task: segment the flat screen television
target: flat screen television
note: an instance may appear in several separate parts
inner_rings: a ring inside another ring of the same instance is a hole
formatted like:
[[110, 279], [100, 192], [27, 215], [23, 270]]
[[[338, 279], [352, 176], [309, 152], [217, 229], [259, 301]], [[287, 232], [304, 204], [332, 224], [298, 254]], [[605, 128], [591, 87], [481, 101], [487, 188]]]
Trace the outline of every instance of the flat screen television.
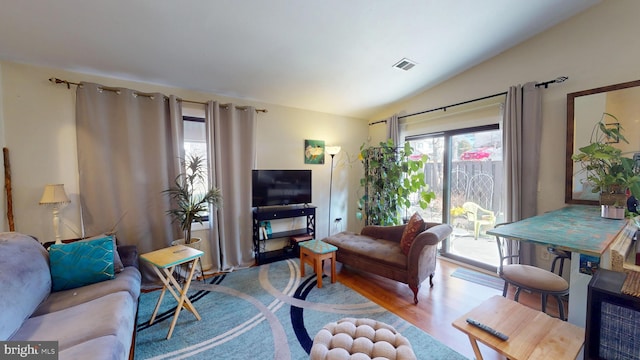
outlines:
[[285, 205], [306, 204], [310, 204], [312, 200], [312, 183], [311, 170], [252, 170], [252, 206], [256, 207]]

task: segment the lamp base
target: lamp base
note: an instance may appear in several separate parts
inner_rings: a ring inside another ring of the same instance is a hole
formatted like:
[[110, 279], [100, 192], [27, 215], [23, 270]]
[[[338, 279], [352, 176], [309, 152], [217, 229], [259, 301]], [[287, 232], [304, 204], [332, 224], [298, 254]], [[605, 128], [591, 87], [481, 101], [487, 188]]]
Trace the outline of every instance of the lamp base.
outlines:
[[59, 232], [59, 208], [57, 204], [56, 203], [53, 207], [53, 225], [55, 237], [55, 244], [61, 244], [61, 238]]

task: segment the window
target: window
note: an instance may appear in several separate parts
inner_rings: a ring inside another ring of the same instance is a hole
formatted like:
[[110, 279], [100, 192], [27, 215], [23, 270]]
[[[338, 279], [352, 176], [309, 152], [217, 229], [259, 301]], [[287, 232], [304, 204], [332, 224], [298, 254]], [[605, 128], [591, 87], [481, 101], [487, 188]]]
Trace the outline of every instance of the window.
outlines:
[[185, 153], [186, 155], [195, 154], [206, 157], [207, 152], [206, 149], [206, 139], [204, 118], [185, 116], [183, 116], [184, 141]]
[[[207, 156], [206, 131], [204, 119], [200, 117], [183, 116], [184, 145], [185, 153], [185, 158], [192, 156], [198, 156], [204, 159], [206, 164]], [[208, 183], [208, 179], [205, 180], [200, 189], [196, 189], [195, 194], [204, 194], [206, 191], [206, 187]], [[203, 221], [208, 221], [208, 213], [203, 215]]]

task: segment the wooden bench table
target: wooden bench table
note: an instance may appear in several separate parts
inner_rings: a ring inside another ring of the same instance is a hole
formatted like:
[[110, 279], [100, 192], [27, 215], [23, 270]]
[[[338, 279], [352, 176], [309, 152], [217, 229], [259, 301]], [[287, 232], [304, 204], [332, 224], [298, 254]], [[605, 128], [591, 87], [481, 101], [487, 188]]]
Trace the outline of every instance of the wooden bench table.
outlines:
[[[477, 342], [479, 341], [510, 359], [516, 360], [533, 359], [548, 360], [575, 359], [581, 350], [585, 337], [584, 329], [553, 317], [501, 296], [497, 295], [488, 299], [478, 306], [454, 321], [453, 326], [468, 335], [477, 360], [483, 360]], [[466, 322], [467, 317], [476, 320], [508, 336], [508, 340], [504, 341]]]

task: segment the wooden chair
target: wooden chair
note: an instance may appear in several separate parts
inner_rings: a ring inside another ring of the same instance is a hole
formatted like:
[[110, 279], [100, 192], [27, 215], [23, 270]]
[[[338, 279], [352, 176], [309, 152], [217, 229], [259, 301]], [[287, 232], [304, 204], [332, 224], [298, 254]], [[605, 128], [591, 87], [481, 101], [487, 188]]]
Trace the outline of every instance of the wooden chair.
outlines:
[[[541, 306], [542, 312], [546, 312], [546, 306], [548, 295], [554, 296], [558, 304], [559, 316], [561, 320], [566, 320], [562, 296], [569, 294], [569, 283], [563, 278], [550, 271], [536, 267], [528, 265], [519, 264], [520, 257], [519, 252], [519, 241], [509, 241], [508, 239], [496, 236], [497, 245], [499, 250], [500, 262], [498, 269], [498, 274], [505, 282], [502, 296], [506, 297], [509, 284], [517, 288], [513, 300], [518, 301], [521, 290], [539, 293], [541, 294]], [[496, 228], [500, 226], [505, 224], [497, 224]]]

